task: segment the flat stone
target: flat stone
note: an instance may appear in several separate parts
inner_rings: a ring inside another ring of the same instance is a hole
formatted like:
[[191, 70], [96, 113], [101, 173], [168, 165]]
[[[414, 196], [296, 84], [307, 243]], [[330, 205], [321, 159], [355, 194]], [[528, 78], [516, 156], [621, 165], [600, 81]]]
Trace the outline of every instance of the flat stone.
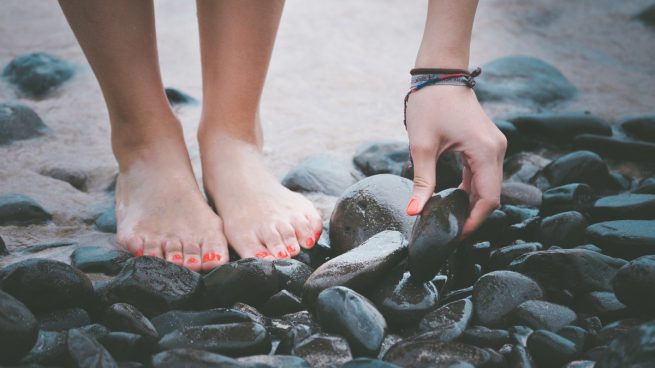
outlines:
[[406, 256], [406, 242], [402, 234], [396, 231], [383, 231], [367, 240], [364, 244], [346, 253], [331, 259], [315, 270], [305, 282], [303, 296], [303, 301], [306, 305], [311, 306], [320, 292], [330, 287], [337, 286], [345, 286], [363, 294], [368, 294], [368, 287], [377, 283], [380, 278], [387, 273]]
[[575, 344], [567, 339], [549, 331], [543, 330], [539, 330], [530, 335], [527, 345], [528, 349], [538, 365], [546, 367], [552, 366], [559, 367], [566, 363], [575, 359], [579, 353], [576, 349]]
[[0, 289], [10, 294], [23, 303], [33, 311], [50, 311], [74, 307], [83, 307], [91, 305], [94, 300], [94, 294], [91, 282], [85, 274], [69, 265], [59, 261], [33, 258], [12, 264], [0, 270]]
[[83, 308], [68, 308], [66, 309], [58, 310], [44, 313], [37, 316], [40, 330], [61, 331], [80, 327], [91, 324], [91, 319], [88, 313]]
[[540, 300], [530, 300], [522, 303], [515, 308], [510, 314], [509, 318], [517, 324], [527, 326], [535, 330], [546, 330], [556, 332], [563, 327], [574, 322], [577, 318], [576, 313], [568, 307]]
[[191, 104], [195, 104], [199, 101], [188, 94], [183, 92], [178, 89], [170, 87], [165, 87], [165, 93], [167, 98], [170, 104], [174, 106], [176, 105]]
[[588, 185], [598, 191], [602, 191], [606, 189], [611, 181], [611, 179], [607, 165], [596, 153], [589, 151], [581, 150], [583, 151], [575, 151], [564, 155], [551, 162], [533, 177], [529, 180], [532, 184], [543, 190], [572, 183], [583, 183]]
[[429, 313], [422, 318], [418, 327], [418, 332], [422, 334], [416, 338], [420, 338], [424, 335], [429, 337], [432, 340], [436, 340], [444, 342], [452, 341], [460, 337], [469, 325], [472, 319], [473, 311], [473, 304], [469, 298], [455, 301], [445, 305]]
[[633, 259], [644, 255], [655, 254], [655, 220], [617, 220], [613, 221], [602, 222], [591, 225], [586, 229], [585, 233], [588, 240], [602, 249], [604, 253], [626, 259]]
[[307, 361], [299, 357], [288, 355], [255, 355], [253, 356], [243, 357], [236, 359], [240, 362], [259, 368], [275, 368], [279, 367], [292, 368], [312, 368]]
[[491, 359], [490, 353], [483, 349], [470, 345], [454, 342], [442, 342], [434, 340], [403, 340], [391, 347], [384, 357], [384, 361], [398, 365], [405, 368], [416, 368], [432, 366], [449, 366], [445, 363], [451, 363], [455, 361], [465, 362], [476, 367], [486, 366]]
[[36, 318], [24, 304], [7, 293], [0, 291], [0, 364], [7, 364], [14, 363], [19, 360], [31, 350], [37, 340], [38, 327]]
[[517, 306], [526, 301], [530, 300], [543, 298], [544, 294], [542, 289], [535, 281], [530, 278], [515, 272], [509, 271], [494, 271], [480, 277], [473, 287], [473, 303], [476, 320], [481, 324], [488, 327], [492, 327], [504, 325], [510, 312]]
[[480, 102], [509, 102], [523, 106], [527, 104], [536, 107], [551, 107], [572, 100], [578, 93], [577, 88], [558, 70], [553, 66], [537, 58], [525, 56], [508, 56], [493, 60], [482, 67], [483, 73], [478, 77], [475, 92]]
[[287, 173], [280, 183], [291, 190], [301, 192], [318, 192], [333, 196], [339, 196], [349, 187], [363, 178], [363, 175], [354, 167], [352, 163], [338, 156], [327, 154], [315, 154], [306, 159], [293, 169]]
[[52, 219], [52, 215], [35, 201], [31, 198], [20, 194], [8, 194], [6, 195], [0, 196], [0, 226], [17, 225], [21, 226], [46, 223]]
[[243, 322], [252, 322], [251, 318], [245, 313], [234, 309], [217, 308], [208, 310], [196, 311], [190, 311], [174, 310], [163, 313], [151, 319], [152, 323], [159, 335], [163, 336], [175, 330], [181, 329], [185, 327]]
[[123, 250], [97, 246], [86, 246], [75, 249], [71, 255], [71, 265], [80, 270], [89, 273], [103, 273], [109, 275], [115, 275], [119, 273], [126, 261], [133, 257], [131, 254]]
[[260, 306], [280, 290], [278, 275], [271, 261], [252, 258], [248, 258], [229, 263], [215, 269], [203, 277], [206, 291], [207, 299], [210, 305], [214, 307], [230, 307], [236, 302], [241, 302], [255, 306]]
[[385, 319], [369, 300], [352, 290], [341, 286], [335, 286], [322, 291], [317, 298], [317, 315], [321, 326], [324, 331], [339, 334], [347, 339], [352, 350], [357, 355], [362, 355], [372, 357], [376, 357], [386, 333], [387, 325]]
[[523, 114], [512, 116], [508, 120], [514, 124], [522, 134], [534, 137], [540, 140], [548, 140], [560, 143], [570, 141], [575, 137], [581, 134], [593, 134], [605, 136], [612, 136], [612, 130], [610, 124], [603, 119], [588, 112], [541, 112], [537, 113]]
[[487, 266], [491, 270], [498, 270], [507, 269], [511, 262], [515, 259], [524, 254], [541, 250], [543, 249], [542, 244], [537, 242], [531, 242], [529, 243], [521, 243], [509, 245], [495, 250], [491, 252], [489, 261]]
[[158, 339], [159, 335], [156, 329], [148, 318], [143, 315], [138, 309], [131, 305], [126, 303], [115, 303], [110, 306], [104, 311], [103, 318], [103, 324], [114, 331], [120, 331], [133, 333], [149, 337], [153, 339]]
[[175, 330], [163, 336], [159, 341], [159, 350], [166, 350], [178, 348], [187, 348], [203, 350], [235, 357], [269, 353], [271, 349], [271, 343], [270, 338], [264, 326], [257, 323], [247, 322], [240, 323], [220, 324], [186, 327], [179, 330]]
[[292, 350], [293, 355], [303, 358], [313, 367], [318, 368], [337, 367], [351, 360], [352, 356], [348, 343], [343, 337], [322, 333], [309, 336], [296, 345]]
[[407, 142], [393, 141], [375, 141], [365, 143], [359, 146], [354, 156], [353, 161], [356, 166], [367, 176], [379, 174], [386, 174], [401, 175], [404, 165], [409, 161], [409, 147]]
[[637, 258], [631, 261], [619, 269], [612, 281], [612, 286], [615, 294], [619, 301], [633, 309], [652, 314], [655, 309], [655, 295], [649, 291], [655, 290], [655, 255], [650, 255]]
[[97, 230], [107, 233], [116, 233], [117, 226], [116, 223], [116, 217], [115, 210], [114, 206], [110, 206], [101, 213], [98, 216], [95, 220], [94, 224]]
[[8, 144], [18, 140], [23, 140], [37, 137], [46, 133], [48, 129], [46, 125], [35, 111], [29, 107], [25, 105], [17, 103], [6, 103], [0, 103], [0, 145]]
[[655, 156], [655, 143], [638, 141], [633, 141], [620, 138], [610, 137], [588, 134], [583, 134], [576, 137], [573, 144], [576, 149], [587, 150], [595, 152], [601, 156], [607, 158], [619, 159], [635, 161], [652, 162], [649, 158]]
[[540, 189], [532, 185], [519, 182], [506, 182], [502, 184], [501, 193], [501, 203], [506, 204], [519, 205], [531, 207], [540, 207], [542, 202], [542, 193]]
[[72, 329], [68, 331], [67, 340], [68, 351], [72, 359], [77, 367], [84, 367], [105, 368], [118, 367], [118, 365], [108, 351], [99, 343], [93, 337], [78, 329]]
[[618, 300], [614, 292], [606, 291], [594, 291], [579, 297], [577, 304], [577, 310], [581, 311], [585, 313], [597, 316], [606, 322], [615, 320], [626, 317], [629, 315], [626, 305], [625, 305]]
[[580, 213], [576, 211], [566, 211], [568, 212], [559, 213], [551, 216], [545, 217], [541, 220], [538, 235], [538, 240], [546, 246], [556, 245], [562, 247], [572, 247], [584, 243], [584, 233], [588, 223], [585, 217]]
[[655, 365], [655, 321], [650, 321], [628, 331], [625, 335], [617, 337], [609, 344], [606, 352], [597, 362], [597, 368], [624, 367], [647, 367]]
[[58, 87], [73, 76], [75, 72], [74, 66], [68, 62], [50, 54], [42, 52], [28, 54], [17, 56], [8, 63], [3, 70], [2, 77], [9, 82], [17, 87], [21, 92], [29, 97], [39, 98]]
[[329, 233], [330, 244], [337, 255], [359, 246], [374, 235], [385, 230], [396, 230], [401, 232], [405, 237], [409, 237], [414, 220], [412, 217], [406, 215], [405, 210], [412, 192], [412, 182], [404, 178], [389, 174], [381, 174], [369, 177], [349, 187], [341, 196], [337, 202], [330, 219]]
[[152, 357], [152, 368], [168, 368], [185, 367], [185, 366], [197, 368], [213, 368], [217, 367], [226, 368], [246, 368], [251, 366], [248, 364], [239, 362], [238, 360], [222, 355], [196, 349], [186, 348], [177, 348], [158, 353]]
[[562, 212], [573, 211], [584, 213], [592, 206], [595, 201], [595, 192], [589, 185], [581, 183], [574, 183], [552, 188], [543, 192], [542, 205], [539, 212], [544, 215], [551, 215]]
[[441, 192], [430, 198], [417, 218], [411, 234], [408, 248], [409, 252], [408, 263], [410, 272], [413, 278], [418, 281], [428, 281], [437, 274], [439, 270], [458, 245], [464, 221], [468, 215], [468, 194], [461, 189], [450, 189]]
[[461, 336], [461, 340], [466, 343], [479, 347], [484, 348], [500, 349], [504, 345], [508, 343], [510, 336], [508, 330], [496, 329], [490, 329], [483, 326], [474, 326], [465, 330]]
[[[626, 117], [617, 122], [621, 129], [630, 136], [635, 139], [655, 142], [655, 115], [642, 115], [638, 116]], [[653, 16], [655, 19], [655, 6], [651, 6]]]
[[119, 274], [106, 285], [105, 298], [110, 303], [121, 302], [131, 304], [147, 316], [153, 316], [174, 309], [190, 306], [196, 297], [201, 286], [202, 279], [199, 274], [156, 257], [142, 256], [129, 259]]
[[597, 200], [590, 209], [591, 214], [595, 221], [621, 220], [626, 219], [655, 219], [655, 194], [641, 194], [625, 193], [625, 194], [603, 197]]

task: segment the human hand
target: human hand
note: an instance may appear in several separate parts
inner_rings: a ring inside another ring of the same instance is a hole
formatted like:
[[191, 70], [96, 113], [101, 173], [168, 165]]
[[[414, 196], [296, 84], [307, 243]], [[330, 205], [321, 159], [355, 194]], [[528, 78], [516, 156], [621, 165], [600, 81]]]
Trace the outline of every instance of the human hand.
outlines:
[[444, 151], [460, 151], [464, 165], [462, 181], [459, 187], [469, 193], [470, 213], [463, 227], [462, 238], [468, 237], [500, 203], [500, 194], [503, 175], [503, 160], [507, 144], [505, 137], [483, 111], [472, 89], [464, 86], [439, 85], [423, 88], [411, 94], [407, 103], [406, 121], [414, 167], [414, 181], [413, 194], [407, 208], [407, 213], [413, 216], [419, 214], [427, 201], [435, 190], [437, 177], [436, 168], [437, 159]]

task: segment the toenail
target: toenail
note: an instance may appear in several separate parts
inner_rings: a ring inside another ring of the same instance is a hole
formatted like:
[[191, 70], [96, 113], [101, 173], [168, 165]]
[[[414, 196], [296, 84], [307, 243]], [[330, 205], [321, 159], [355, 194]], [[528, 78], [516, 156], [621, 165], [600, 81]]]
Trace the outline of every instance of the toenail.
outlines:
[[143, 250], [138, 250], [133, 254], [138, 257], [145, 255], [144, 254]]
[[320, 237], [320, 235], [321, 233], [317, 231], [314, 235], [315, 235], [315, 239], [317, 239], [317, 241]]
[[312, 237], [308, 237], [306, 241], [307, 248], [308, 247], [312, 247], [314, 244], [314, 239]]
[[255, 254], [255, 257], [260, 258], [264, 258], [270, 256], [270, 253], [266, 252], [260, 252]]
[[288, 253], [285, 251], [282, 250], [278, 252], [278, 257], [281, 258], [286, 258], [288, 257]]
[[174, 256], [173, 254], [172, 260], [179, 261], [183, 259], [183, 256], [180, 254], [175, 254]]
[[293, 253], [295, 252], [295, 248], [294, 247], [289, 245], [289, 246], [286, 247], [286, 248], [289, 253]]
[[205, 254], [203, 258], [203, 262], [216, 261], [220, 261], [221, 257], [217, 254], [213, 252], [208, 252], [210, 253]]
[[189, 258], [187, 261], [187, 263], [198, 263], [198, 260], [196, 258], [192, 257], [193, 258]]

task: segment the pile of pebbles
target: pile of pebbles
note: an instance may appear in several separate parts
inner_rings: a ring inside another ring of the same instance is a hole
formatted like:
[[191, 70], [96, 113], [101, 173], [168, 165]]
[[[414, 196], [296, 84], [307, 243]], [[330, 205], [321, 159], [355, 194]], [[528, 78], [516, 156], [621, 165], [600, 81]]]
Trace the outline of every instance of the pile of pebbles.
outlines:
[[[455, 188], [461, 180], [461, 158], [455, 153], [442, 155], [437, 166], [439, 189], [416, 219], [403, 213], [412, 189], [406, 142], [369, 142], [360, 148], [351, 162], [320, 155], [309, 159], [287, 174], [282, 183], [295, 190], [321, 192], [339, 197], [317, 245], [288, 260], [237, 259], [204, 275], [150, 256], [135, 257], [122, 250], [80, 245], [71, 255], [70, 263], [34, 258], [0, 268], [0, 365], [22, 367], [56, 366], [99, 367], [596, 367], [655, 366], [655, 181], [652, 175], [655, 153], [655, 116], [630, 117], [612, 124], [590, 113], [543, 112], [512, 116], [495, 122], [509, 141], [500, 206], [469, 239], [458, 239], [470, 205], [467, 193]], [[29, 197], [18, 195], [0, 196], [0, 226], [48, 223], [53, 217]], [[0, 108], [0, 124], [15, 128], [15, 140], [31, 137], [15, 122], [31, 118], [34, 135], [47, 134], [37, 116], [14, 105]], [[535, 95], [535, 103], [547, 99], [547, 92]], [[493, 98], [493, 88], [488, 87], [483, 98]], [[110, 232], [113, 214], [104, 219]], [[0, 237], [0, 256], [7, 252]], [[569, 90], [559, 98], [575, 95]]]

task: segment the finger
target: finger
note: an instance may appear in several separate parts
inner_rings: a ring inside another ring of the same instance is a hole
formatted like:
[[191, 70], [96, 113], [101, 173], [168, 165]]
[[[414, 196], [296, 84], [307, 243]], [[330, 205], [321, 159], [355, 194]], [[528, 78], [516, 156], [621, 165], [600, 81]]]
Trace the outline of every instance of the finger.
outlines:
[[414, 169], [413, 188], [412, 195], [406, 209], [406, 213], [411, 216], [419, 214], [428, 200], [433, 195], [436, 184], [436, 170], [437, 156], [439, 149], [438, 145], [423, 144], [411, 149], [412, 157], [414, 165]]
[[463, 190], [470, 194], [471, 190], [471, 171], [466, 160], [463, 160], [462, 181], [458, 187], [458, 188]]
[[502, 179], [502, 165], [499, 165], [495, 156], [487, 156], [486, 158], [478, 157], [477, 159], [469, 160], [469, 165], [471, 169], [471, 186], [469, 194], [472, 200], [470, 213], [464, 225], [461, 237], [464, 238], [468, 236], [480, 226], [492, 211], [499, 207], [500, 201], [500, 194]]

